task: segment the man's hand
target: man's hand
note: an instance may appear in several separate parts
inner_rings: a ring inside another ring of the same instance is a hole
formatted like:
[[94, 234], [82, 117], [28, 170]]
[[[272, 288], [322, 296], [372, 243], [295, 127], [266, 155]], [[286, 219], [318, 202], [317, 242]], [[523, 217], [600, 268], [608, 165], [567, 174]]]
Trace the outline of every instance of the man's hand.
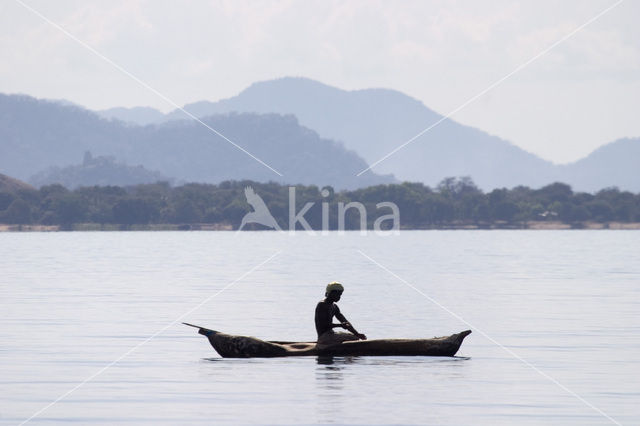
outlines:
[[363, 334], [358, 332], [357, 331], [349, 322], [345, 321], [340, 324], [341, 327], [348, 330], [357, 337], [361, 340], [367, 340], [367, 336]]

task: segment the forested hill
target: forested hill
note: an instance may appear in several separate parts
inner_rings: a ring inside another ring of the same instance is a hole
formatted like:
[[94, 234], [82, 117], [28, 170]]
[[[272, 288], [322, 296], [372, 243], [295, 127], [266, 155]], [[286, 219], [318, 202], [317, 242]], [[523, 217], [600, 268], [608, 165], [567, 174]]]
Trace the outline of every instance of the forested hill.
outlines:
[[[444, 118], [418, 100], [398, 91], [379, 88], [347, 91], [305, 78], [282, 78], [255, 83], [234, 97], [216, 102], [195, 102], [183, 108], [197, 116], [231, 111], [294, 114], [303, 125], [315, 130], [322, 136], [341, 141], [364, 158], [371, 165], [428, 127]], [[374, 171], [393, 174], [401, 180], [419, 181], [432, 186], [447, 176], [471, 176], [482, 189], [522, 185], [538, 187], [555, 181], [555, 168], [552, 164], [504, 140], [477, 129], [463, 125], [451, 119], [446, 119], [414, 141], [376, 166]], [[185, 114], [177, 109], [166, 118], [185, 119]]]
[[29, 182], [38, 187], [57, 183], [72, 189], [83, 186], [106, 186], [111, 185], [126, 186], [163, 181], [173, 183], [173, 180], [158, 172], [148, 170], [142, 166], [130, 166], [117, 162], [114, 157], [108, 156], [93, 157], [90, 151], [86, 151], [81, 164], [63, 167], [52, 167], [31, 177]]
[[[439, 124], [399, 151], [379, 164], [373, 170], [380, 173], [393, 173], [399, 180], [418, 181], [433, 186], [446, 176], [471, 176], [481, 188], [488, 190], [498, 187], [511, 187], [519, 185], [538, 187], [557, 181], [566, 182], [579, 191], [594, 191], [610, 186], [632, 191], [640, 191], [640, 175], [638, 165], [640, 137], [615, 141], [595, 151], [583, 160], [564, 165], [556, 165], [523, 150], [511, 142], [443, 117], [418, 100], [396, 90], [380, 89], [344, 90], [305, 78], [289, 77], [255, 83], [234, 97], [214, 102], [204, 100], [188, 104], [184, 108], [197, 117], [233, 111], [246, 112], [292, 114], [298, 118], [301, 124], [316, 131], [323, 137], [344, 142], [346, 147], [355, 151], [370, 164], [378, 160], [431, 125]], [[164, 115], [158, 111], [147, 111], [143, 118], [138, 109], [118, 109], [104, 115], [135, 121], [152, 119], [160, 121], [191, 119], [180, 110]]]
[[[508, 228], [539, 227], [549, 223], [562, 224], [575, 228], [597, 225], [607, 227], [612, 224], [640, 222], [640, 195], [608, 188], [593, 194], [575, 192], [566, 184], [556, 183], [537, 189], [518, 187], [511, 189], [497, 189], [486, 193], [477, 188], [470, 179], [447, 178], [433, 189], [420, 183], [379, 185], [352, 191], [334, 191], [330, 188], [323, 194], [318, 186], [295, 186], [295, 212], [300, 214], [307, 203], [314, 203], [302, 216], [314, 230], [322, 229], [325, 209], [330, 229], [339, 227], [339, 203], [360, 202], [365, 208], [367, 226], [371, 229], [377, 218], [392, 213], [388, 207], [379, 208], [378, 203], [391, 202], [398, 206], [400, 227], [406, 229], [443, 228]], [[254, 193], [261, 198], [281, 228], [289, 229], [290, 188], [284, 185], [246, 181], [231, 181], [218, 184], [191, 184], [175, 187], [162, 183], [139, 185], [128, 187], [84, 187], [71, 191], [59, 185], [42, 186], [39, 190], [26, 187], [0, 188], [0, 223], [19, 224], [61, 225], [68, 230], [79, 224], [94, 224], [93, 230], [115, 225], [121, 229], [143, 226], [172, 224], [182, 229], [196, 229], [204, 227], [238, 229], [244, 217], [256, 208]], [[360, 213], [352, 207], [345, 215], [345, 229], [360, 229]], [[243, 229], [266, 229], [262, 225], [250, 224]], [[253, 209], [248, 200], [254, 203]]]
[[33, 186], [19, 180], [0, 173], [0, 193], [18, 193], [26, 191], [27, 192], [37, 190]]
[[90, 151], [96, 156], [112, 156], [118, 163], [138, 165], [178, 181], [215, 183], [232, 179], [250, 179], [255, 181], [327, 185], [347, 189], [394, 181], [393, 177], [376, 175], [356, 177], [357, 171], [368, 166], [363, 159], [334, 141], [320, 138], [317, 133], [301, 126], [295, 117], [272, 114], [231, 114], [208, 117], [203, 121], [283, 175], [280, 176], [198, 122], [179, 122], [146, 126], [136, 126], [117, 121], [109, 121], [83, 108], [38, 100], [28, 96], [0, 95], [0, 171], [23, 180], [54, 166], [63, 167], [76, 164], [86, 151]]

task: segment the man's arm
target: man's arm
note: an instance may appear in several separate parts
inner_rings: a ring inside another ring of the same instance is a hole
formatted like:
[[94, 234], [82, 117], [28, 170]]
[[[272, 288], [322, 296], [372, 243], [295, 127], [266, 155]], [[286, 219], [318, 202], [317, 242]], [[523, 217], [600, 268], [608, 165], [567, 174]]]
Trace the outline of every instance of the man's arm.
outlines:
[[337, 319], [342, 323], [340, 324], [333, 324], [333, 328], [338, 326], [343, 328], [349, 331], [360, 339], [362, 340], [366, 340], [367, 339], [366, 335], [359, 333], [351, 324], [342, 313], [338, 311], [335, 315]]

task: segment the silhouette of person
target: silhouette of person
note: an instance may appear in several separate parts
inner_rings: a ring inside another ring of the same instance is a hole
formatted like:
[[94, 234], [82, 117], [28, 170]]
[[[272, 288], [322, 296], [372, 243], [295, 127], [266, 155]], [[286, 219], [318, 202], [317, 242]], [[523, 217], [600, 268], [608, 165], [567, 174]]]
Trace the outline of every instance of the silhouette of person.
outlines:
[[[357, 331], [340, 311], [336, 303], [340, 300], [344, 287], [339, 282], [331, 282], [326, 286], [325, 299], [317, 304], [315, 312], [315, 324], [318, 337], [316, 345], [319, 349], [347, 341], [360, 340], [366, 340], [367, 337]], [[340, 332], [336, 333], [332, 328], [341, 327], [351, 332], [351, 334]], [[341, 323], [333, 324], [334, 315]]]

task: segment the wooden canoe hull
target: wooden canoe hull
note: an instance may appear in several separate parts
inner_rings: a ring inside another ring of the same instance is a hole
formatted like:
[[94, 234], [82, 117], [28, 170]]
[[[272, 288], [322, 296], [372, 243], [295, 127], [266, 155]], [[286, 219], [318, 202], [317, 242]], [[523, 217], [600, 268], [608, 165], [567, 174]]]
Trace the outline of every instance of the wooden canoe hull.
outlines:
[[360, 341], [350, 341], [318, 349], [315, 342], [300, 342], [266, 341], [258, 339], [254, 337], [230, 335], [202, 327], [186, 324], [198, 328], [198, 333], [207, 337], [213, 348], [224, 358], [248, 358], [257, 357], [261, 358], [299, 356], [313, 356], [317, 355], [326, 356], [454, 356], [457, 352], [466, 336], [470, 334], [470, 330], [447, 336], [428, 339], [384, 339]]

